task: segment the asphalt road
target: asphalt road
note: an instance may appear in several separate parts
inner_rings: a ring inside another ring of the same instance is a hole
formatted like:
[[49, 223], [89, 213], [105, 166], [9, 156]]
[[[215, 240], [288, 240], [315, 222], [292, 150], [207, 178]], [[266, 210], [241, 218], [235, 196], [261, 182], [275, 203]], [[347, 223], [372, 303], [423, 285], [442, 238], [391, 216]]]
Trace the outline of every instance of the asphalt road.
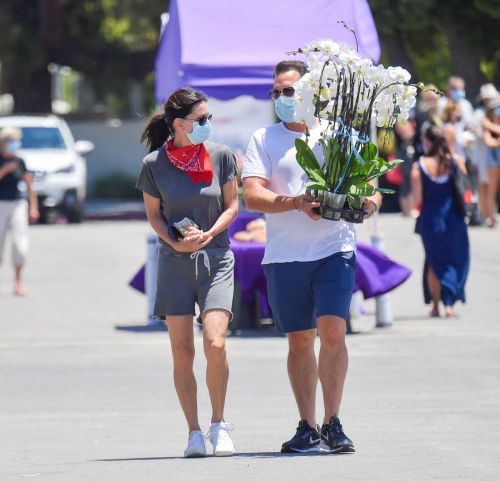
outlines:
[[[350, 366], [341, 416], [346, 431], [356, 444], [356, 455], [280, 455], [280, 444], [294, 433], [298, 417], [286, 374], [286, 339], [275, 336], [241, 336], [227, 339], [231, 371], [226, 416], [236, 427], [233, 436], [239, 454], [235, 458], [182, 459], [187, 433], [172, 383], [168, 335], [161, 329], [147, 329], [145, 298], [126, 285], [145, 258], [147, 226], [144, 222], [91, 222], [80, 225], [35, 226], [31, 228], [31, 251], [26, 273], [27, 298], [14, 298], [11, 293], [11, 273], [5, 261], [0, 271], [0, 481], [30, 478], [53, 481], [264, 480], [338, 479], [343, 481], [500, 480], [500, 274], [499, 231], [471, 229], [472, 268], [467, 289], [469, 303], [457, 307], [460, 319], [427, 319], [420, 284], [423, 255], [419, 238], [412, 233], [413, 221], [389, 214], [379, 221], [390, 256], [415, 270], [410, 280], [390, 295], [395, 321], [391, 329], [376, 329], [374, 316], [369, 313], [352, 320], [356, 334], [348, 336]], [[196, 364], [201, 419], [207, 429], [210, 415], [200, 337], [196, 336], [198, 355]], [[360, 238], [367, 240], [370, 231], [365, 225], [360, 231]], [[373, 300], [362, 304], [365, 311], [374, 311]]]

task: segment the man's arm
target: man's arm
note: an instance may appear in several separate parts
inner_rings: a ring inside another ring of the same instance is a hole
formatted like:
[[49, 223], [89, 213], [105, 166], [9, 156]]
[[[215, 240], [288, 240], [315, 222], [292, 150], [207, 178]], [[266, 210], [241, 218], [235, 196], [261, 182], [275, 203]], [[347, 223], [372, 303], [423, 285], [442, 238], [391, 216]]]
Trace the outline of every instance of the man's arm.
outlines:
[[12, 160], [7, 162], [1, 167], [0, 168], [0, 179], [16, 171], [18, 167], [18, 163], [14, 160]]
[[320, 203], [310, 196], [305, 194], [293, 197], [280, 195], [273, 192], [268, 188], [269, 182], [265, 179], [258, 177], [246, 177], [243, 180], [245, 202], [247, 207], [252, 210], [265, 213], [276, 213], [294, 210], [304, 211], [311, 219], [316, 220], [322, 218], [317, 214], [312, 210], [319, 207]]

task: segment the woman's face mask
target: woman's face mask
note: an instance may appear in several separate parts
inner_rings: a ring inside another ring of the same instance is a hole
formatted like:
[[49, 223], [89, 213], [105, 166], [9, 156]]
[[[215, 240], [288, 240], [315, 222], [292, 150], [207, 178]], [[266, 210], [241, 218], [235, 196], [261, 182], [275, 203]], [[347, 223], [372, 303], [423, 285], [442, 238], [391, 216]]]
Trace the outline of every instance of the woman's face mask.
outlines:
[[210, 118], [206, 117], [202, 123], [196, 121], [192, 122], [182, 119], [185, 122], [189, 122], [192, 126], [192, 132], [186, 132], [186, 134], [191, 143], [195, 145], [200, 144], [206, 141], [210, 136], [212, 128], [211, 125], [211, 115], [209, 114]]
[[278, 118], [284, 122], [290, 123], [295, 121], [295, 106], [297, 102], [294, 97], [287, 97], [282, 94], [279, 98], [274, 101], [275, 111]]

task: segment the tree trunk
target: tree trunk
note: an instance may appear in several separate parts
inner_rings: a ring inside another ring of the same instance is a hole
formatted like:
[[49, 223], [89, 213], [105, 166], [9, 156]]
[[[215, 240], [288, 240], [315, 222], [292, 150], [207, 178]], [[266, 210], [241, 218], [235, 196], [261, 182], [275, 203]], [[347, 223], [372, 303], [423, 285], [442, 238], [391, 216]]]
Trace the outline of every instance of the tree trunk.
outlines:
[[380, 38], [383, 53], [387, 58], [390, 65], [397, 65], [409, 71], [413, 75], [415, 72], [413, 63], [406, 50], [404, 40], [400, 32], [397, 32], [393, 35], [385, 35]]
[[51, 112], [51, 83], [50, 74], [46, 68], [35, 71], [23, 72], [17, 72], [6, 79], [6, 91], [13, 94], [15, 103], [14, 108], [14, 113], [47, 113]]
[[451, 54], [451, 70], [452, 75], [457, 75], [461, 77], [465, 80], [467, 94], [469, 99], [474, 99], [478, 93], [481, 85], [486, 81], [480, 70], [480, 64], [481, 56], [480, 52], [474, 50], [464, 37], [463, 33], [457, 27], [451, 20], [447, 19], [443, 23], [443, 28], [448, 38], [448, 42]]

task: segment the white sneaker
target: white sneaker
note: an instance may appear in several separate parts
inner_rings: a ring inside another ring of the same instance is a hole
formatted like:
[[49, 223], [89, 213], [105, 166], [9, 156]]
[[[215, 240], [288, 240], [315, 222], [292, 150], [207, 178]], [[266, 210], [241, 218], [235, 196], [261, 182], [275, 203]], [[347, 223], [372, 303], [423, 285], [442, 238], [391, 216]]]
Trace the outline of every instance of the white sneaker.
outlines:
[[206, 457], [206, 451], [205, 440], [203, 434], [201, 430], [195, 430], [191, 432], [190, 431], [188, 441], [188, 445], [184, 453], [184, 457], [188, 458], [199, 457]]
[[235, 428], [232, 424], [224, 422], [219, 422], [217, 423], [212, 423], [207, 434], [207, 438], [209, 439], [213, 446], [213, 454], [216, 456], [231, 456], [235, 454], [235, 448], [233, 442], [230, 437], [229, 432]]

